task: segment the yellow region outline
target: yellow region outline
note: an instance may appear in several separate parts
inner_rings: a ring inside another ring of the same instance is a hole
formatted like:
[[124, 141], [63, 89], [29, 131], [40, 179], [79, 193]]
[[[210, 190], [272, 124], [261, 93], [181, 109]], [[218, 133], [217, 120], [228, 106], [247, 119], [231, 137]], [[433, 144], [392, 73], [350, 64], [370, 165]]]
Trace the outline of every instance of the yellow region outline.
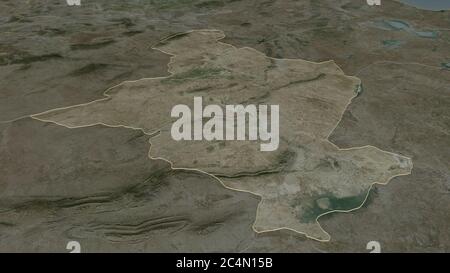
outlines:
[[[149, 136], [149, 142], [150, 146], [148, 156], [152, 160], [163, 160], [170, 164], [171, 170], [183, 170], [199, 172], [207, 175], [220, 182], [223, 187], [235, 191], [249, 193], [258, 196], [262, 200], [262, 195], [250, 191], [242, 190], [230, 187], [224, 184], [220, 178], [212, 174], [196, 168], [190, 168], [174, 167], [172, 162], [166, 158], [158, 157], [152, 157], [151, 154], [152, 143], [150, 139], [160, 134], [160, 129], [150, 133], [146, 133], [143, 128], [139, 128], [123, 125], [110, 125], [100, 122], [86, 125], [74, 126], [69, 126], [50, 120], [41, 119], [36, 117], [56, 110], [63, 110], [95, 103], [109, 99], [108, 91], [128, 82], [128, 83], [137, 82], [142, 80], [163, 79], [171, 77], [174, 73], [170, 69], [170, 65], [177, 54], [172, 54], [155, 47], [158, 44], [163, 41], [179, 35], [187, 34], [198, 31], [205, 32], [216, 32], [221, 30], [215, 29], [199, 29], [173, 34], [162, 39], [150, 48], [171, 56], [167, 66], [168, 76], [144, 78], [136, 80], [125, 81], [107, 89], [103, 94], [104, 98], [97, 99], [90, 102], [64, 107], [56, 108], [28, 116], [34, 119], [44, 122], [48, 122], [71, 129], [90, 127], [98, 125], [114, 128], [124, 128], [136, 130], [140, 130], [144, 134]], [[394, 178], [400, 176], [410, 175], [414, 167], [411, 157], [405, 157], [411, 161], [411, 170], [407, 173], [394, 175], [390, 177], [384, 182], [375, 182], [370, 185], [364, 200], [359, 207], [348, 210], [331, 210], [321, 214], [316, 217], [315, 222], [328, 238], [323, 240], [310, 236], [306, 233], [287, 227], [283, 227], [262, 231], [258, 231], [252, 226], [253, 231], [257, 233], [263, 233], [281, 230], [289, 230], [299, 234], [303, 234], [308, 238], [321, 242], [328, 242], [332, 239], [328, 232], [324, 230], [318, 221], [320, 217], [333, 213], [345, 213], [352, 212], [359, 209], [364, 206], [374, 185], [386, 185]], [[345, 112], [343, 111], [340, 118], [325, 140], [332, 145], [339, 151], [354, 150], [369, 148], [374, 148], [385, 153], [393, 155], [398, 154], [382, 150], [374, 146], [370, 145], [348, 148], [340, 148], [329, 140], [329, 138], [341, 121]], [[283, 59], [270, 57], [251, 47], [242, 47], [256, 52], [270, 59], [277, 60], [297, 60], [299, 59], [281, 58]], [[317, 64], [335, 62], [332, 60], [321, 62], [314, 62], [303, 60], [301, 61]], [[344, 109], [347, 109], [355, 95], [349, 99]], [[223, 44], [220, 40], [226, 37], [224, 36], [216, 39], [217, 42]], [[259, 202], [256, 212], [256, 220], [261, 202]], [[231, 45], [234, 49], [238, 48], [230, 44], [225, 45]], [[340, 71], [344, 73], [341, 68], [337, 66]]]

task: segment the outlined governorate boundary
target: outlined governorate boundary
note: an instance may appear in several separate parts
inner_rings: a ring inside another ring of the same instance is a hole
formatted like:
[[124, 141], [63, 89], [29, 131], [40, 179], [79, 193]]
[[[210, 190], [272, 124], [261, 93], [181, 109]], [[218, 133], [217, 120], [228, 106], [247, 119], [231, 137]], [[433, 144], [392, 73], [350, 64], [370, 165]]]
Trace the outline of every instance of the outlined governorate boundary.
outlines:
[[[149, 160], [162, 160], [169, 163], [171, 170], [178, 170], [195, 171], [210, 176], [219, 182], [224, 187], [231, 190], [248, 193], [258, 196], [262, 201], [262, 195], [250, 191], [233, 188], [228, 186], [218, 177], [201, 169], [191, 168], [175, 167], [172, 161], [162, 157], [151, 157], [151, 150], [153, 145], [151, 139], [159, 135], [162, 129], [155, 130], [152, 132], [147, 132], [142, 128], [138, 128], [121, 124], [117, 125], [111, 125], [100, 122], [85, 125], [75, 126], [68, 126], [51, 120], [41, 119], [38, 116], [57, 110], [63, 110], [108, 100], [112, 97], [107, 93], [111, 90], [125, 83], [137, 82], [142, 80], [165, 79], [170, 77], [175, 74], [171, 71], [170, 67], [176, 54], [172, 54], [155, 47], [157, 45], [174, 37], [187, 34], [198, 31], [207, 32], [207, 31], [216, 32], [222, 31], [215, 29], [198, 29], [166, 36], [150, 48], [171, 56], [170, 60], [167, 64], [169, 76], [143, 78], [136, 80], [125, 81], [107, 89], [103, 94], [103, 98], [97, 99], [90, 102], [68, 106], [66, 107], [56, 108], [27, 116], [39, 121], [53, 123], [57, 125], [72, 129], [90, 127], [98, 125], [114, 128], [120, 127], [135, 130], [139, 130], [144, 134], [149, 136], [149, 141], [150, 147], [148, 153]], [[308, 238], [322, 242], [328, 242], [332, 239], [328, 232], [324, 230], [318, 221], [320, 217], [333, 213], [345, 213], [357, 210], [364, 206], [374, 185], [378, 184], [385, 185], [394, 178], [399, 176], [410, 175], [413, 168], [413, 163], [410, 157], [406, 157], [411, 163], [411, 170], [407, 173], [394, 175], [383, 181], [375, 182], [371, 184], [363, 201], [359, 206], [348, 210], [331, 210], [321, 214], [316, 217], [315, 222], [322, 231], [327, 235], [327, 239], [320, 239], [309, 235], [305, 232], [286, 227], [282, 227], [273, 229], [269, 229], [261, 231], [256, 230], [253, 223], [252, 228], [256, 233], [263, 233], [281, 230], [289, 230], [304, 235]], [[339, 151], [357, 150], [367, 148], [374, 148], [379, 151], [393, 155], [398, 155], [398, 154], [382, 150], [372, 145], [367, 145], [358, 147], [344, 148], [340, 148], [328, 139], [342, 120], [345, 111], [357, 94], [354, 94], [348, 101], [338, 121], [325, 139], [329, 143]], [[319, 64], [333, 62], [332, 60], [321, 62], [313, 62], [301, 59], [281, 58], [275, 58], [267, 56], [263, 53], [251, 47], [242, 47], [256, 52], [263, 55], [267, 58], [274, 60], [299, 60], [310, 63]], [[236, 49], [233, 45], [220, 42], [225, 37], [225, 33], [216, 39], [217, 43], [229, 45]], [[256, 221], [261, 203], [260, 200], [256, 212], [255, 221]], [[337, 65], [335, 66], [345, 75], [344, 71]], [[13, 120], [14, 121], [22, 118], [18, 118]]]

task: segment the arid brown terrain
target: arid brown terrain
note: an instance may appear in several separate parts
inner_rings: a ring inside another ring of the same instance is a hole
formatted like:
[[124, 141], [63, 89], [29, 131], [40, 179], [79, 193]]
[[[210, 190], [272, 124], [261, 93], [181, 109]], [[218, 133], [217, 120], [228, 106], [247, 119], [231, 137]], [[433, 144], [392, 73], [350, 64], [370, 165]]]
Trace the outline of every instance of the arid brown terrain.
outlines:
[[[42, 251], [66, 252], [67, 241], [79, 240], [83, 252], [118, 251], [347, 252], [366, 252], [367, 241], [379, 241], [384, 252], [450, 251], [450, 29], [450, 11], [424, 11], [392, 1], [384, 0], [381, 6], [370, 6], [359, 0], [326, 1], [308, 0], [297, 1], [155, 0], [151, 1], [87, 0], [80, 6], [69, 6], [62, 0], [46, 1], [4, 0], [0, 5], [0, 251]], [[73, 129], [29, 117], [43, 112], [102, 99], [106, 90], [125, 81], [168, 76], [167, 66], [170, 56], [151, 48], [166, 36], [197, 29], [217, 29], [226, 33], [223, 42], [238, 47], [251, 47], [273, 58], [305, 60], [318, 63], [333, 60], [346, 74], [361, 79], [362, 88], [328, 139], [342, 149], [370, 145], [411, 159], [414, 164], [411, 175], [393, 178], [388, 185], [374, 186], [363, 207], [353, 212], [329, 214], [320, 218], [320, 225], [333, 235], [330, 242], [317, 242], [293, 231], [281, 230], [257, 234], [252, 229], [260, 197], [251, 194], [227, 189], [211, 176], [197, 171], [172, 170], [166, 161], [148, 159], [149, 136], [132, 128], [98, 125]]]

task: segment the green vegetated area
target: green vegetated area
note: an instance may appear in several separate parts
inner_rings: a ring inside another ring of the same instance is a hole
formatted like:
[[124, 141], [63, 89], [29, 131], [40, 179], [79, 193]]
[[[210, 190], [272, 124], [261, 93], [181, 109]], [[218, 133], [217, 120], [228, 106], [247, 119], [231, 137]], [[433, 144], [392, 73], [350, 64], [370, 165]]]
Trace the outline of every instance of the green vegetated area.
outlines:
[[209, 78], [221, 75], [226, 72], [228, 71], [222, 68], [208, 68], [200, 67], [184, 72], [175, 74], [167, 78], [162, 81], [163, 83], [178, 82], [182, 81], [186, 79], [202, 79]]
[[30, 64], [36, 62], [41, 62], [53, 59], [59, 59], [64, 58], [59, 54], [53, 54], [35, 55], [31, 55], [25, 52], [17, 52], [7, 55], [0, 56], [0, 65], [22, 64]]
[[[367, 192], [365, 191], [359, 195], [340, 198], [338, 198], [332, 194], [326, 194], [317, 196], [313, 199], [308, 202], [308, 201], [303, 200], [301, 204], [303, 205], [307, 204], [307, 208], [302, 210], [300, 217], [301, 222], [309, 223], [310, 222], [315, 222], [318, 216], [327, 212], [335, 210], [341, 210], [345, 211], [357, 208], [363, 203], [367, 196]], [[317, 201], [323, 199], [327, 199], [329, 204], [328, 208], [322, 208], [319, 206]], [[370, 194], [366, 202], [370, 202], [371, 196]]]
[[149, 3], [157, 8], [164, 9], [174, 8], [178, 8], [186, 6], [193, 6], [199, 8], [209, 8], [220, 7], [224, 6], [226, 1], [218, 0], [148, 0]]

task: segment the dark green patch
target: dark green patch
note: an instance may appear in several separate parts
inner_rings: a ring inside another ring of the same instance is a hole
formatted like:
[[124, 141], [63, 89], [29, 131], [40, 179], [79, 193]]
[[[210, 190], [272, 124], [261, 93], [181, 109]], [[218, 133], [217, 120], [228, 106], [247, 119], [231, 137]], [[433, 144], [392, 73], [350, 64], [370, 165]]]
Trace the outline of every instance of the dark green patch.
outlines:
[[54, 28], [45, 28], [47, 29], [42, 29], [37, 32], [40, 35], [56, 36], [60, 35], [64, 35], [66, 32], [65, 30]]
[[212, 88], [208, 86], [209, 87], [205, 87], [197, 88], [185, 91], [182, 93], [190, 94], [202, 92], [207, 91], [212, 89]]
[[194, 69], [181, 73], [179, 73], [162, 80], [163, 83], [174, 82], [178, 82], [182, 81], [186, 79], [202, 79], [215, 77], [220, 75], [227, 70], [220, 68], [194, 68]]
[[102, 48], [111, 44], [115, 43], [115, 41], [111, 39], [112, 40], [108, 40], [95, 43], [85, 44], [75, 44], [71, 45], [71, 49], [74, 50], [89, 50]]
[[277, 156], [277, 161], [279, 165], [283, 165], [283, 166], [288, 164], [294, 160], [296, 156], [296, 153], [292, 151], [288, 150], [286, 150]]
[[209, 0], [211, 1], [206, 1], [195, 4], [196, 7], [201, 8], [212, 8], [223, 7], [224, 5], [225, 4], [221, 1], [215, 0]]
[[356, 86], [358, 87], [355, 89], [356, 97], [358, 97], [363, 94], [364, 90], [363, 86], [364, 85], [360, 84]]
[[303, 83], [319, 80], [325, 77], [327, 75], [324, 73], [320, 73], [320, 74], [313, 78], [309, 79], [303, 79], [290, 82], [288, 85], [295, 84]]
[[91, 63], [76, 70], [70, 73], [73, 76], [77, 76], [90, 73], [107, 67], [108, 66], [107, 64], [97, 63]]
[[441, 66], [445, 69], [446, 69], [450, 70], [450, 62], [446, 63], [441, 63]]
[[123, 35], [130, 37], [135, 35], [143, 33], [145, 31], [139, 30], [135, 30], [133, 31], [128, 31], [123, 33]]
[[326, 27], [328, 25], [329, 21], [329, 19], [327, 18], [320, 18], [316, 20], [315, 25], [318, 27]]
[[[335, 210], [339, 210], [346, 211], [357, 208], [363, 203], [367, 195], [367, 191], [359, 195], [341, 198], [337, 198], [331, 194], [326, 194], [315, 197], [313, 200], [309, 200], [309, 202], [305, 200], [299, 200], [304, 207], [306, 202], [308, 207], [303, 212], [300, 216], [300, 221], [304, 223], [308, 223], [315, 222], [318, 216], [327, 212]], [[323, 198], [328, 198], [330, 204], [329, 208], [325, 209], [319, 207], [316, 201]]]
[[129, 27], [135, 26], [135, 23], [131, 20], [133, 19], [127, 18], [122, 18], [118, 19], [115, 19], [111, 21], [116, 22], [119, 24], [124, 26], [128, 28]]
[[33, 22], [33, 21], [29, 19], [22, 16], [12, 16], [8, 19], [7, 23], [19, 22], [24, 23], [29, 23]]
[[0, 222], [0, 226], [9, 227], [14, 227], [15, 225], [13, 223], [5, 222]]
[[185, 6], [194, 4], [197, 1], [189, 0], [149, 0], [150, 4], [154, 7], [160, 9], [173, 9], [185, 7]]
[[397, 40], [383, 40], [382, 43], [385, 47], [395, 48], [400, 46], [402, 43], [401, 41]]
[[190, 34], [191, 33], [185, 32], [181, 33], [179, 33], [175, 34], [163, 39], [156, 44], [155, 47], [166, 45], [171, 41], [177, 40], [186, 36]]
[[33, 55], [21, 54], [9, 55], [0, 57], [0, 65], [19, 64], [32, 64], [30, 63], [45, 61], [53, 59], [58, 59], [63, 58], [60, 54], [52, 53], [54, 54], [49, 54], [34, 56]]

